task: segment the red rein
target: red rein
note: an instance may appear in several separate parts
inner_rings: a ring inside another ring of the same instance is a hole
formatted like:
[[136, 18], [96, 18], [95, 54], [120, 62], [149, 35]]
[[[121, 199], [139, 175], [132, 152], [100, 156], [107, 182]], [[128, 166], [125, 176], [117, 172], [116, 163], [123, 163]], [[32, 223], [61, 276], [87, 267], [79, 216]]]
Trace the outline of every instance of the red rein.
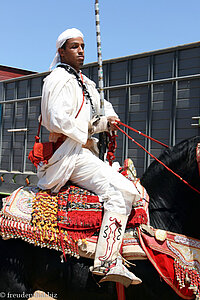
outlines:
[[[164, 166], [164, 167], [178, 178], [192, 189], [198, 193], [199, 195], [200, 193], [200, 191], [195, 188], [189, 184], [189, 183], [176, 173], [168, 167], [161, 161], [152, 154], [149, 152], [141, 145], [137, 142], [131, 137], [123, 130], [117, 125], [115, 123], [116, 128], [122, 132], [124, 134], [137, 145], [141, 148], [153, 158], [159, 163]], [[144, 136], [149, 139], [150, 139], [159, 144], [166, 147], [170, 147], [152, 138], [129, 126], [119, 121], [115, 121], [119, 124], [122, 125], [127, 128]]]
[[125, 124], [120, 121], [116, 121], [117, 123], [124, 126], [125, 127], [126, 127], [131, 130], [151, 140], [167, 148], [169, 148], [169, 146], [149, 136], [148, 136], [140, 131], [137, 130]]

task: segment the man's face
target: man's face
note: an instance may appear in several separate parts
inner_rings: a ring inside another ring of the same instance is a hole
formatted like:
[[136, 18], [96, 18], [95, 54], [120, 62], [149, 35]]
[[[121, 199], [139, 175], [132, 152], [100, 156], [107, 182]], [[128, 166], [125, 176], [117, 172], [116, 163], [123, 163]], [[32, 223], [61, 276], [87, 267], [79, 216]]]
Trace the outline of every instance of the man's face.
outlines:
[[79, 71], [84, 61], [84, 47], [85, 45], [83, 39], [80, 37], [76, 37], [78, 38], [71, 38], [67, 40], [65, 45], [65, 49], [62, 48], [58, 49], [61, 58], [61, 62], [68, 64], [72, 67], [77, 71]]

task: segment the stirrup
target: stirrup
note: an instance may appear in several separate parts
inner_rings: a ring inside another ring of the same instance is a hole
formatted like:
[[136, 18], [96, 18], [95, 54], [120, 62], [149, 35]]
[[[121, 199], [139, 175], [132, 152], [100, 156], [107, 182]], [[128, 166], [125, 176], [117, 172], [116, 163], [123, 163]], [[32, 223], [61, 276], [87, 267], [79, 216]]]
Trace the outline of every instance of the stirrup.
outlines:
[[142, 283], [142, 280], [136, 276], [125, 267], [123, 271], [119, 270], [119, 268], [115, 270], [114, 268], [110, 269], [110, 271], [98, 282], [111, 281], [118, 282], [122, 284], [126, 287], [127, 287], [131, 284], [135, 285], [138, 284]]
[[112, 263], [112, 265], [110, 261], [106, 261], [100, 266], [92, 267], [91, 265], [90, 270], [94, 275], [96, 275], [105, 276], [109, 271], [112, 268], [116, 265], [116, 260]]
[[104, 276], [107, 274], [108, 270], [109, 269], [104, 267], [98, 266], [100, 267], [92, 267], [94, 266], [90, 267], [90, 271], [95, 275]]
[[108, 267], [104, 266], [101, 266], [93, 268], [91, 270], [93, 274], [98, 275], [105, 276], [98, 282], [103, 282], [107, 281], [118, 282], [122, 284], [126, 287], [127, 287], [131, 284], [135, 285], [138, 284], [142, 283], [141, 279], [136, 276], [125, 267], [122, 263], [122, 257], [120, 256], [118, 256], [115, 262]]

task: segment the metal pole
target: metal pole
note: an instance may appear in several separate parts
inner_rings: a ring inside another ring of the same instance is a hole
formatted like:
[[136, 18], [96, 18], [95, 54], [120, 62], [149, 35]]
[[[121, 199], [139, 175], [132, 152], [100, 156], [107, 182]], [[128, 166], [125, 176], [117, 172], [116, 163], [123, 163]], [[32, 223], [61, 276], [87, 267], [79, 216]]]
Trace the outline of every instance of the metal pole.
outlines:
[[[104, 106], [104, 98], [103, 79], [103, 74], [102, 59], [101, 44], [100, 27], [99, 8], [99, 4], [98, 0], [95, 0], [95, 9], [96, 29], [96, 33], [97, 45], [98, 65], [98, 81], [100, 96], [100, 113], [101, 115], [105, 115]], [[104, 161], [104, 154], [106, 151], [106, 137], [105, 133], [100, 133], [99, 136], [99, 158]]]
[[103, 75], [102, 58], [101, 43], [100, 26], [99, 9], [99, 4], [98, 0], [95, 0], [95, 10], [96, 28], [96, 32], [97, 46], [98, 64], [98, 78], [100, 97], [100, 101], [101, 115], [104, 115], [104, 97], [103, 80]]

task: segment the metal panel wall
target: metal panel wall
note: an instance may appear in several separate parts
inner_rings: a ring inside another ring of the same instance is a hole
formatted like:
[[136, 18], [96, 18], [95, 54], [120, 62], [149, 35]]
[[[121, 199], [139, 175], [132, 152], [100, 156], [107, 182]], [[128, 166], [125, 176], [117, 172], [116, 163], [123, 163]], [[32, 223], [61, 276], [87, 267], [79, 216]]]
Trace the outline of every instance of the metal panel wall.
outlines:
[[40, 75], [28, 76], [15, 80], [5, 81], [1, 82], [1, 97], [0, 99], [2, 108], [1, 121], [1, 145], [0, 168], [2, 172], [6, 171], [14, 173], [26, 173], [30, 172], [35, 173], [35, 168], [28, 159], [28, 154], [33, 146], [35, 136], [37, 132], [38, 124], [37, 120], [40, 113], [40, 102], [43, 76], [39, 74]]
[[[191, 121], [193, 116], [200, 116], [200, 42], [177, 47], [105, 61], [103, 65], [104, 75], [105, 98], [112, 103], [121, 120], [125, 123], [169, 145], [173, 145], [183, 139], [200, 134], [200, 130], [196, 120]], [[1, 123], [0, 132], [0, 166], [1, 174], [5, 172], [16, 174], [33, 174], [35, 170], [33, 165], [28, 160], [28, 154], [33, 145], [38, 126], [38, 117], [40, 113], [40, 102], [43, 79], [48, 73], [43, 73], [0, 82]], [[140, 177], [151, 161], [150, 157], [142, 150], [120, 133], [117, 140], [118, 148], [115, 155], [121, 165], [126, 157], [132, 157]], [[161, 146], [143, 138], [142, 136], [125, 129], [128, 133], [154, 155], [158, 156], [162, 150]], [[83, 66], [83, 73], [89, 77], [97, 83], [97, 63]], [[43, 127], [41, 137], [41, 141], [47, 141], [48, 133]], [[196, 122], [197, 126], [190, 125]]]
[[[108, 98], [112, 103], [123, 122], [151, 136], [168, 145], [173, 145], [186, 138], [200, 134], [199, 126], [192, 127], [192, 116], [200, 116], [200, 43], [170, 49], [131, 57], [117, 61], [113, 60], [105, 62], [104, 68], [109, 65], [109, 75], [107, 70], [106, 77], [110, 79], [105, 81], [105, 88]], [[152, 160], [144, 151], [120, 134], [119, 133], [118, 144], [117, 159], [122, 163], [125, 158], [132, 157], [140, 177]], [[129, 134], [133, 137], [155, 156], [159, 156], [162, 150], [161, 146], [143, 138], [143, 137], [126, 130]]]

